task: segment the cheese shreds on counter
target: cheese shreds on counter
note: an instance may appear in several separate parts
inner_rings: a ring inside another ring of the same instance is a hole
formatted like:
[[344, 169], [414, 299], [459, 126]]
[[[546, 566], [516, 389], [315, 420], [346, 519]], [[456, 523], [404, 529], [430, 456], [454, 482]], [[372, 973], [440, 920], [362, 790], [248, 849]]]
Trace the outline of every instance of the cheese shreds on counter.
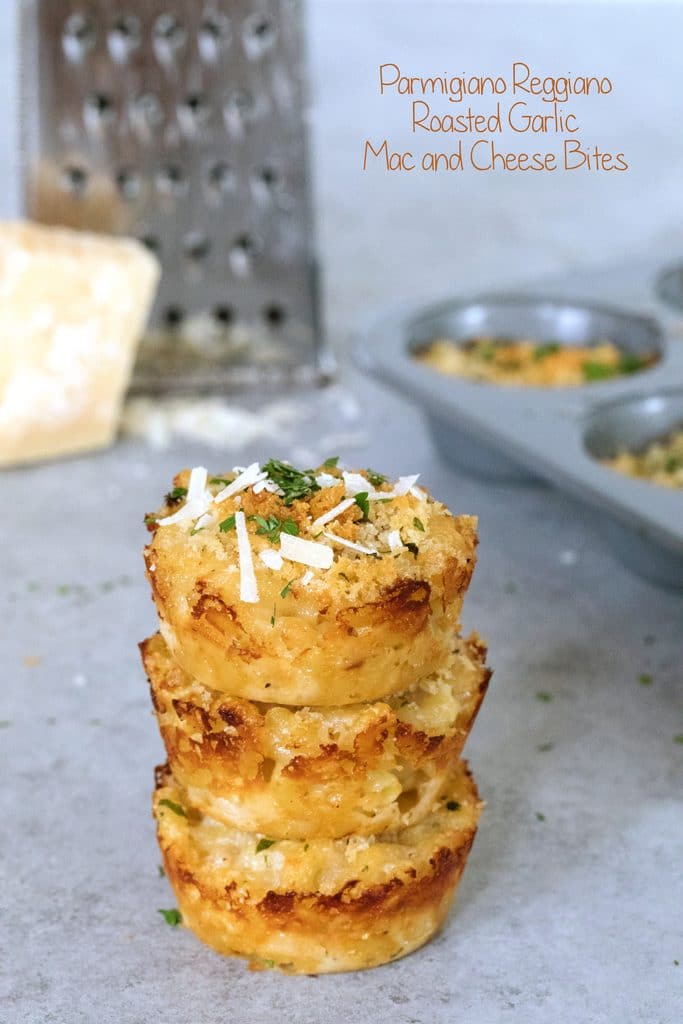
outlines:
[[123, 395], [128, 384], [139, 337], [144, 330], [159, 277], [159, 263], [142, 245], [132, 240], [101, 236], [22, 222], [0, 224], [0, 465], [13, 465], [102, 447], [112, 442], [117, 429]]
[[240, 600], [249, 603], [257, 603], [259, 599], [257, 583], [253, 563], [251, 546], [247, 529], [245, 514], [242, 510], [235, 512], [235, 522], [237, 538], [240, 579]]
[[327, 545], [303, 539], [293, 535], [282, 533], [280, 537], [280, 552], [283, 558], [314, 568], [328, 569], [333, 565], [334, 555], [332, 548]]

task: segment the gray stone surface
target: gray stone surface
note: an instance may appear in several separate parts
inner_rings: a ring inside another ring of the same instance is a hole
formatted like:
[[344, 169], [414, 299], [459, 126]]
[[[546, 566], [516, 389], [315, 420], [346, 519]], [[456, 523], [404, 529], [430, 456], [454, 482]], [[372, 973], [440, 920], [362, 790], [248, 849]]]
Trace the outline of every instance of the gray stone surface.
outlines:
[[[673, 738], [681, 731], [681, 597], [658, 591], [628, 574], [604, 551], [582, 510], [546, 488], [493, 486], [461, 477], [437, 461], [418, 416], [397, 400], [352, 377], [347, 383], [362, 399], [370, 445], [348, 453], [348, 461], [398, 472], [422, 469], [424, 481], [455, 509], [481, 515], [480, 563], [466, 608], [466, 623], [488, 637], [495, 679], [467, 751], [487, 806], [454, 912], [440, 938], [402, 962], [361, 974], [307, 979], [248, 972], [241, 962], [221, 959], [184, 930], [168, 928], [156, 910], [175, 904], [167, 883], [157, 872], [158, 858], [149, 807], [153, 765], [163, 758], [135, 645], [154, 628], [154, 612], [142, 574], [143, 513], [153, 507], [177, 467], [204, 461], [220, 469], [236, 459], [189, 446], [156, 453], [128, 441], [101, 455], [6, 473], [1, 477], [3, 683], [0, 700], [1, 846], [0, 1020], [6, 1024], [217, 1024], [221, 1022], [289, 1021], [304, 1024], [353, 1020], [390, 1024], [521, 1021], [527, 1024], [678, 1024], [683, 1014], [682, 876], [683, 850], [681, 792], [683, 749]], [[244, 453], [243, 459], [269, 456], [271, 448]], [[642, 672], [652, 676], [651, 686], [638, 683]]]

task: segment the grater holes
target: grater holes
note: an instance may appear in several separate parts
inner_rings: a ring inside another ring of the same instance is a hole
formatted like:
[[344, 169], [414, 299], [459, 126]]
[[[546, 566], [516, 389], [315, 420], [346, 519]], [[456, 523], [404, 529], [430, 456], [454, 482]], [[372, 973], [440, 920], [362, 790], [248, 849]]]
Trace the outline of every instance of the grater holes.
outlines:
[[231, 30], [229, 18], [218, 12], [212, 12], [205, 15], [200, 25], [198, 35], [198, 46], [201, 58], [207, 62], [215, 62], [220, 55], [221, 51], [227, 47], [231, 40]]
[[162, 320], [165, 326], [169, 329], [178, 329], [182, 324], [185, 318], [185, 311], [180, 305], [170, 305], [163, 310], [162, 316]]
[[185, 237], [183, 243], [183, 251], [186, 258], [194, 263], [199, 263], [203, 261], [208, 257], [211, 247], [209, 239], [203, 232], [197, 231], [191, 231]]
[[65, 166], [62, 173], [62, 184], [65, 190], [69, 192], [72, 196], [80, 198], [84, 195], [87, 189], [89, 177], [88, 172], [83, 166], [74, 164]]
[[248, 124], [255, 119], [256, 103], [253, 95], [245, 90], [235, 90], [227, 99], [224, 109], [224, 117], [227, 128], [233, 135], [242, 135]]
[[255, 250], [255, 245], [253, 240], [250, 236], [245, 234], [237, 238], [233, 243], [230, 249], [228, 258], [230, 266], [235, 276], [244, 277], [248, 275], [252, 269]]
[[62, 47], [67, 59], [73, 62], [81, 62], [94, 47], [96, 42], [96, 34], [94, 25], [91, 18], [85, 13], [76, 12], [70, 15], [65, 22], [62, 37]]
[[159, 192], [165, 195], [178, 197], [186, 194], [188, 190], [188, 181], [183, 170], [179, 165], [173, 164], [167, 164], [159, 169], [156, 176], [156, 186]]
[[286, 311], [282, 306], [276, 303], [271, 303], [264, 307], [263, 312], [263, 318], [268, 325], [273, 328], [278, 328], [282, 326], [286, 319]]
[[139, 94], [133, 101], [131, 108], [131, 118], [138, 129], [144, 133], [159, 127], [164, 122], [164, 113], [162, 105], [158, 97], [150, 92]]
[[108, 45], [112, 59], [118, 63], [124, 63], [130, 56], [133, 51], [139, 47], [142, 37], [141, 23], [138, 17], [134, 15], [123, 15], [115, 21], [108, 35]]
[[187, 38], [187, 34], [185, 28], [176, 16], [170, 13], [164, 13], [157, 18], [154, 24], [152, 32], [153, 40], [153, 47], [158, 59], [163, 63], [168, 63], [173, 61], [184, 46]]
[[113, 103], [111, 99], [107, 94], [99, 92], [92, 92], [85, 98], [83, 115], [86, 127], [91, 130], [98, 130], [114, 120], [115, 113]]
[[141, 192], [142, 185], [140, 176], [133, 170], [129, 168], [121, 168], [117, 173], [115, 178], [117, 187], [120, 194], [126, 201], [132, 201], [138, 198]]
[[212, 163], [208, 166], [206, 174], [206, 182], [211, 192], [218, 197], [228, 194], [234, 190], [236, 183], [235, 171], [231, 165], [224, 161], [219, 160]]
[[202, 93], [189, 93], [178, 107], [178, 119], [185, 132], [189, 134], [195, 132], [208, 121], [210, 114], [210, 107], [206, 96]]
[[234, 323], [236, 316], [234, 308], [226, 304], [217, 304], [213, 310], [213, 318], [217, 325], [224, 328]]
[[251, 190], [256, 200], [265, 203], [271, 201], [280, 183], [280, 177], [277, 171], [271, 166], [263, 166], [255, 171], [251, 178]]
[[245, 20], [242, 37], [245, 51], [248, 57], [254, 60], [260, 58], [273, 48], [277, 36], [276, 27], [272, 20], [262, 14], [258, 13]]

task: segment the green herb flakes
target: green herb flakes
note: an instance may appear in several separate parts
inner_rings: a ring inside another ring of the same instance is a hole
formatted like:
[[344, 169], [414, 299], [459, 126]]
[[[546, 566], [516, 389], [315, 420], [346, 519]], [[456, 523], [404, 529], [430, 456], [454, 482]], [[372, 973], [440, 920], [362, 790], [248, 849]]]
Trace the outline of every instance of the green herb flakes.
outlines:
[[167, 924], [172, 927], [176, 927], [181, 924], [183, 920], [182, 915], [177, 908], [173, 908], [169, 909], [159, 909], [158, 911], [163, 917], [166, 923]]
[[276, 607], [274, 604], [273, 608], [273, 612], [271, 616], [270, 622], [272, 627], [276, 626], [275, 625], [276, 619]]
[[618, 372], [625, 374], [629, 374], [634, 373], [642, 369], [646, 364], [644, 359], [640, 356], [634, 353], [625, 352], [621, 354], [618, 366]]
[[223, 487], [227, 486], [233, 482], [233, 478], [229, 479], [221, 477], [213, 477], [209, 479], [209, 484], [211, 485]]
[[299, 535], [299, 526], [294, 520], [290, 519], [281, 520], [277, 516], [271, 515], [266, 518], [260, 515], [250, 515], [249, 520], [255, 522], [257, 527], [256, 531], [257, 535], [266, 536], [271, 543], [275, 544], [279, 541], [280, 535], [282, 532], [292, 535]]
[[582, 368], [585, 381], [594, 381], [605, 380], [614, 377], [619, 370], [615, 367], [609, 366], [602, 363], [589, 361], [584, 363]]
[[651, 674], [647, 673], [641, 673], [638, 678], [639, 683], [641, 686], [648, 687], [653, 684], [653, 678]]
[[333, 468], [337, 468], [340, 456], [335, 456], [327, 459], [323, 462], [323, 467], [328, 469]]
[[560, 344], [555, 342], [549, 342], [551, 343], [540, 344], [535, 347], [533, 355], [534, 360], [538, 361], [542, 360], [551, 355], [558, 353], [561, 348]]
[[537, 691], [535, 696], [537, 701], [544, 703], [549, 703], [554, 699], [552, 694], [546, 691]]
[[177, 486], [165, 495], [165, 501], [167, 505], [171, 505], [178, 504], [181, 500], [187, 496], [188, 490], [187, 488]]
[[673, 742], [680, 745], [683, 745], [683, 734], [678, 734], [673, 737]]
[[280, 597], [283, 599], [287, 597], [290, 592], [292, 586], [297, 579], [291, 579], [280, 592]]
[[361, 510], [363, 514], [363, 520], [367, 522], [369, 515], [369, 505], [368, 492], [360, 492], [355, 495], [355, 502]]
[[259, 853], [263, 851], [268, 849], [278, 841], [276, 840], [263, 838], [258, 841], [255, 853]]
[[159, 806], [167, 807], [177, 815], [186, 818], [188, 817], [183, 807], [179, 804], [169, 799], [166, 798], [159, 801]]
[[413, 526], [420, 531], [424, 533], [425, 532], [425, 528], [422, 522], [418, 517], [413, 517]]
[[537, 821], [542, 822], [544, 822], [546, 819], [545, 815], [541, 812], [536, 812], [536, 817]]
[[161, 878], [167, 877], [166, 876], [164, 867], [160, 864], [158, 866], [158, 876]]
[[287, 506], [291, 505], [295, 500], [306, 497], [311, 494], [320, 490], [312, 470], [301, 471], [279, 460], [271, 459], [262, 467], [268, 476], [280, 489], [283, 493], [283, 503]]
[[370, 483], [376, 488], [380, 487], [387, 482], [387, 477], [371, 469], [366, 469], [365, 473]]

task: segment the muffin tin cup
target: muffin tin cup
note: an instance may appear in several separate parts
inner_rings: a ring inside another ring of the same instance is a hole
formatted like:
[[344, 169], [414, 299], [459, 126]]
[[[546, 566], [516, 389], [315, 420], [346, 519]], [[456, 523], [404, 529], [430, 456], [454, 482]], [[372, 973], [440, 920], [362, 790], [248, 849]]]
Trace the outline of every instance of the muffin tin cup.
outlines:
[[[659, 299], [656, 284], [662, 261], [653, 260], [552, 282], [529, 295], [496, 295], [429, 306], [405, 306], [376, 319], [364, 332], [357, 361], [381, 380], [416, 402], [423, 409], [440, 453], [460, 469], [503, 482], [542, 478], [584, 501], [596, 511], [599, 528], [619, 557], [633, 570], [662, 586], [683, 590], [683, 494], [621, 474], [600, 463], [623, 446], [637, 448], [673, 429], [679, 421], [679, 400], [683, 404], [683, 342], [674, 338], [681, 321]], [[607, 338], [626, 352], [657, 352], [660, 360], [653, 367], [634, 373], [576, 387], [550, 388], [501, 386], [446, 376], [414, 360], [414, 350], [437, 338], [462, 339], [479, 335], [531, 337], [571, 345]]]

